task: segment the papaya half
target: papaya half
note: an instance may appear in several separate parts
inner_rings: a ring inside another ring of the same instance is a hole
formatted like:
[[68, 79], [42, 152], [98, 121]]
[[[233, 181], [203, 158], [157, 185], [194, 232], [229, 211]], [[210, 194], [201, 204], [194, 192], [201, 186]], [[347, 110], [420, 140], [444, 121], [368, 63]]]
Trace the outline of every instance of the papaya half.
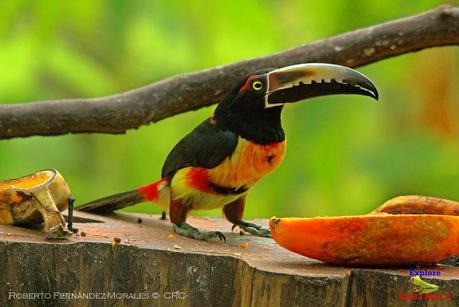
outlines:
[[66, 209], [68, 204], [68, 200], [71, 195], [68, 185], [60, 173], [53, 169], [49, 169], [26, 176], [0, 182], [0, 224], [32, 224], [43, 223], [43, 231], [48, 233], [51, 228], [60, 225], [65, 226], [65, 221], [60, 212]]
[[459, 256], [459, 216], [455, 215], [458, 203], [450, 201], [420, 196], [405, 196], [392, 199], [376, 209], [368, 215], [333, 217], [299, 218], [271, 218], [270, 225], [272, 236], [278, 244], [289, 250], [308, 257], [339, 265], [411, 265], [415, 264], [426, 265], [435, 263], [451, 256]]

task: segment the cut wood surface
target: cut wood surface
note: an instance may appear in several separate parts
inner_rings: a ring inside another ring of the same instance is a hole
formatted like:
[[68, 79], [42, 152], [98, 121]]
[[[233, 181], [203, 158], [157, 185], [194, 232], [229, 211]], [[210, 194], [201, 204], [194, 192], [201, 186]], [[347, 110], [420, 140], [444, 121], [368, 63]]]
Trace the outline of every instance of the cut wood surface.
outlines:
[[[212, 241], [204, 242], [181, 237], [174, 234], [168, 221], [160, 221], [158, 216], [118, 213], [108, 216], [100, 216], [77, 211], [75, 225], [81, 232], [64, 241], [47, 241], [39, 230], [0, 224], [0, 286], [0, 306], [7, 306], [158, 306], [393, 306], [410, 306], [412, 301], [400, 298], [400, 294], [414, 294], [414, 287], [409, 281], [409, 268], [352, 268], [333, 266], [292, 253], [280, 247], [271, 239], [230, 233], [231, 224], [219, 218], [190, 218], [189, 223], [202, 229], [224, 231], [228, 242]], [[415, 306], [459, 306], [459, 267], [455, 266], [457, 259], [450, 259], [450, 265], [440, 265], [429, 269], [441, 271], [441, 276], [429, 276], [426, 280], [439, 286], [438, 294], [451, 294], [450, 299], [421, 301]], [[72, 299], [65, 296], [70, 294], [91, 295], [119, 295], [103, 299]], [[50, 293], [51, 297], [32, 300], [17, 297], [22, 293]], [[256, 221], [267, 226], [267, 220]], [[114, 243], [114, 238], [119, 238], [121, 243]]]

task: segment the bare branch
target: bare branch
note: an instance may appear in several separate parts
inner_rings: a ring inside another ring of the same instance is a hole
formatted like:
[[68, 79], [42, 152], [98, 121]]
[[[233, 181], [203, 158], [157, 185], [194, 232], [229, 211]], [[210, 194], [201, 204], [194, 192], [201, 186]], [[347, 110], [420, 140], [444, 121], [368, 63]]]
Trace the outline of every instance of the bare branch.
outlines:
[[432, 47], [459, 44], [459, 8], [451, 6], [441, 6], [424, 13], [350, 32], [263, 57], [252, 59], [201, 71], [177, 76], [137, 89], [116, 95], [92, 99], [68, 99], [6, 105], [0, 105], [0, 139], [38, 135], [60, 135], [70, 133], [85, 133], [92, 132], [118, 134], [186, 111], [193, 110], [219, 102], [227, 90], [241, 77], [261, 68], [285, 66], [298, 63], [313, 62], [323, 62], [339, 64], [351, 67], [361, 66], [391, 57]]

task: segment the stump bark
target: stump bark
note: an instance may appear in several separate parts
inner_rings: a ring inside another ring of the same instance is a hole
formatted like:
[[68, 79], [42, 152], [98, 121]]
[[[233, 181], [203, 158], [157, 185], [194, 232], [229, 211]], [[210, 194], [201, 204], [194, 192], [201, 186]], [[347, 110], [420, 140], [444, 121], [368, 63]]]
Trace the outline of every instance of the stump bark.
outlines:
[[[220, 218], [190, 218], [189, 223], [203, 229], [226, 231], [227, 242], [212, 241], [202, 242], [174, 235], [168, 221], [160, 221], [158, 216], [118, 213], [108, 216], [99, 216], [77, 211], [75, 225], [81, 232], [64, 241], [47, 241], [39, 230], [6, 225], [0, 225], [0, 286], [0, 306], [240, 306], [412, 306], [459, 306], [459, 269], [456, 259], [449, 259], [447, 263], [428, 269], [441, 271], [441, 275], [424, 279], [441, 287], [435, 294], [450, 295], [442, 299], [434, 298], [413, 301], [404, 294], [414, 294], [414, 287], [409, 281], [409, 268], [352, 268], [333, 266], [294, 254], [280, 247], [271, 239], [230, 233], [231, 225]], [[256, 221], [261, 224], [268, 224], [266, 220]]]

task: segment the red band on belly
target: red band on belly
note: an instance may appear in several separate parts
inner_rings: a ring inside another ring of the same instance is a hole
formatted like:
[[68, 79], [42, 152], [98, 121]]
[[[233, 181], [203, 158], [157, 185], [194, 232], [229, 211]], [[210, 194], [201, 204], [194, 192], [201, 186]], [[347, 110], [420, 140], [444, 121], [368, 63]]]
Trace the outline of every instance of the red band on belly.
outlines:
[[209, 186], [210, 183], [209, 178], [208, 170], [204, 168], [192, 168], [188, 171], [187, 176], [187, 182], [189, 186], [195, 189], [205, 192], [212, 192], [212, 190]]

